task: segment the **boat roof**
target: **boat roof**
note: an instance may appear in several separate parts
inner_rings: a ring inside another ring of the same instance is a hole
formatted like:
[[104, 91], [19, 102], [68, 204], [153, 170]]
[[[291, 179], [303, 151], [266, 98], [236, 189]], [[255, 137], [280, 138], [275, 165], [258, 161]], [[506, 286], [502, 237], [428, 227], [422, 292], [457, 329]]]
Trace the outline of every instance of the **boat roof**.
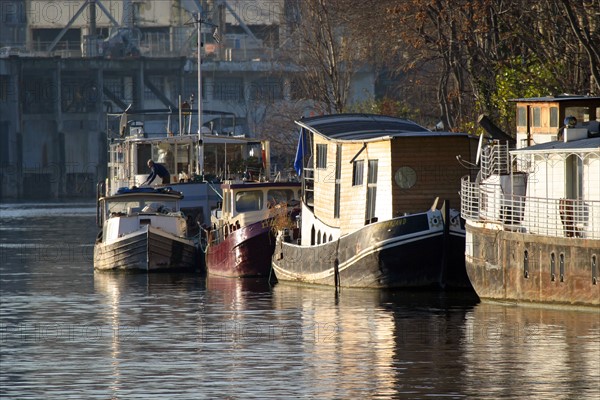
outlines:
[[150, 200], [179, 200], [183, 198], [183, 194], [180, 192], [172, 190], [169, 188], [147, 188], [121, 188], [113, 195], [103, 197], [103, 199], [110, 201], [130, 201], [136, 199], [142, 198]]
[[427, 129], [409, 120], [386, 116], [366, 114], [335, 114], [329, 115], [306, 118], [296, 121], [297, 124], [323, 136], [335, 139], [351, 140], [376, 138], [388, 136], [399, 133], [414, 132], [428, 132]]
[[555, 141], [543, 143], [519, 149], [511, 150], [511, 153], [518, 153], [522, 154], [531, 153], [559, 153], [572, 151], [576, 150], [582, 152], [589, 152], [600, 151], [600, 137], [590, 138], [570, 141], [566, 142], [562, 141]]
[[509, 101], [514, 102], [558, 102], [581, 101], [600, 101], [600, 97], [596, 97], [581, 95], [577, 95], [561, 94], [563, 95], [538, 97], [509, 99]]
[[[127, 136], [119, 141], [115, 141], [114, 145], [124, 141], [143, 143], [152, 143], [159, 144], [164, 142], [173, 144], [176, 143], [186, 144], [191, 143], [196, 143], [198, 140], [198, 135], [194, 134], [187, 134], [183, 135], [176, 135], [172, 136], [162, 135], [152, 135], [148, 137], [135, 137]], [[208, 134], [203, 134], [202, 138], [205, 144], [239, 144], [256, 145], [261, 144], [260, 139], [237, 136], [218, 135]]]
[[301, 186], [300, 182], [228, 182], [221, 184], [221, 189], [237, 189], [274, 188], [295, 187], [299, 187]]
[[334, 114], [329, 115], [305, 118], [296, 121], [296, 124], [313, 132], [332, 139], [345, 140], [363, 140], [387, 138], [400, 137], [423, 136], [469, 136], [463, 133], [441, 132], [434, 132], [407, 119], [388, 116], [369, 114]]

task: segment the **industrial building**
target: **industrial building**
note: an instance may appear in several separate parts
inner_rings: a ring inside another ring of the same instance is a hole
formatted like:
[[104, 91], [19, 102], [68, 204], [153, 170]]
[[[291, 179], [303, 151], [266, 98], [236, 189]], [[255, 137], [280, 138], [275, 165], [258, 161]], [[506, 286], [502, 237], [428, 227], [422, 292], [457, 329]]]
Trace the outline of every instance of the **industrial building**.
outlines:
[[[299, 100], [294, 90], [295, 66], [281, 57], [281, 51], [288, 37], [291, 3], [286, 0], [255, 1], [193, 0], [83, 0], [75, 1], [10, 0], [0, 2], [0, 199], [50, 199], [94, 196], [96, 183], [105, 178], [107, 132], [113, 129], [113, 117], [127, 110], [178, 110], [184, 101], [197, 111], [198, 62], [201, 58], [201, 74], [203, 126], [218, 134], [243, 134], [251, 137], [257, 135], [256, 126], [274, 102]], [[366, 68], [353, 81], [353, 92], [368, 95], [374, 92], [373, 72]], [[158, 120], [147, 128], [169, 133], [171, 127]], [[202, 42], [200, 58], [197, 53], [198, 31]]]

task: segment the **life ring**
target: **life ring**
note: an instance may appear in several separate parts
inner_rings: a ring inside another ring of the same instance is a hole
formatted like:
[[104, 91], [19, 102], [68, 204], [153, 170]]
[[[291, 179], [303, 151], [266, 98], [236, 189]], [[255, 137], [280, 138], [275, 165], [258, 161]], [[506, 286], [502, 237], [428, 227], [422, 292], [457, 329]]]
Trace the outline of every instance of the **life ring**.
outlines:
[[441, 221], [440, 220], [437, 216], [435, 216], [431, 218], [430, 221], [429, 220], [431, 226], [435, 227], [439, 226]]

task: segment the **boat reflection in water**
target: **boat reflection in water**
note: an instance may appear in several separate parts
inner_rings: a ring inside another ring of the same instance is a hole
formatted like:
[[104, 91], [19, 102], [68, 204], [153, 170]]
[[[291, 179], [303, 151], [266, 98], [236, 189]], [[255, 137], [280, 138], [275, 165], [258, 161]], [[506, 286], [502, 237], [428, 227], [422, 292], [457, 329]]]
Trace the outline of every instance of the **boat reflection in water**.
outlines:
[[[600, 349], [600, 321], [598, 312], [539, 309], [479, 303], [474, 294], [433, 292], [344, 289], [336, 295], [330, 288], [285, 284], [270, 286], [264, 280], [236, 279], [215, 277], [199, 278], [194, 274], [97, 274], [94, 280], [103, 322], [116, 332], [106, 350], [106, 368], [112, 368], [112, 388], [115, 399], [150, 390], [220, 398], [225, 393], [235, 398], [250, 397], [368, 398], [379, 397], [418, 398], [428, 396], [491, 398], [527, 396], [537, 398], [594, 398], [599, 393]], [[162, 381], [158, 376], [170, 376]]]
[[[467, 313], [462, 338], [465, 367], [464, 374], [465, 386], [479, 397], [495, 398], [506, 397], [507, 393], [529, 398], [549, 398], [555, 394], [563, 398], [597, 398], [600, 393], [600, 311], [573, 311], [562, 309], [514, 307], [490, 303], [482, 303]], [[496, 367], [503, 364], [509, 366], [505, 369]], [[507, 382], [511, 382], [512, 389], [507, 387]]]
[[377, 396], [423, 397], [429, 395], [459, 394], [481, 398], [515, 397], [524, 394], [545, 399], [554, 396], [591, 398], [600, 393], [600, 318], [597, 312], [533, 309], [491, 304], [477, 304], [476, 298], [458, 293], [391, 292], [379, 291], [344, 290], [337, 299], [329, 290], [277, 284], [274, 289], [274, 307], [281, 309], [299, 308], [297, 343], [289, 344], [303, 355], [304, 369], [299, 386], [310, 387], [310, 382], [325, 381], [330, 385], [320, 385], [318, 394], [326, 398], [347, 398], [360, 393], [366, 397]]
[[184, 381], [174, 378], [161, 380], [156, 377], [182, 377], [199, 376], [201, 372], [196, 360], [198, 320], [197, 308], [204, 293], [205, 286], [203, 280], [193, 273], [161, 273], [153, 274], [96, 272], [94, 274], [94, 290], [99, 298], [98, 317], [102, 319], [96, 323], [103, 331], [98, 333], [104, 340], [100, 349], [104, 352], [101, 376], [110, 379], [109, 387], [112, 393], [112, 398], [140, 397], [151, 398], [140, 394], [150, 391], [165, 393], [194, 393], [195, 388], [186, 386]]

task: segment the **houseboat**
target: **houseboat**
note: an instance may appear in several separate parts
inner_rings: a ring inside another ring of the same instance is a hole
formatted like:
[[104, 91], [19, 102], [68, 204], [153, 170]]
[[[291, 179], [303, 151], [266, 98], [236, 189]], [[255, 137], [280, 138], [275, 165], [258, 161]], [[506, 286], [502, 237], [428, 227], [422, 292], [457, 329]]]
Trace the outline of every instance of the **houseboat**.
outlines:
[[295, 166], [302, 181], [301, 211], [295, 229], [280, 229], [272, 263], [278, 281], [291, 281], [345, 287], [380, 288], [415, 287], [438, 287], [446, 285], [469, 286], [464, 266], [464, 228], [458, 211], [450, 209], [450, 205], [459, 203], [460, 178], [463, 172], [456, 155], [474, 161], [477, 145], [476, 140], [467, 134], [431, 131], [409, 120], [379, 115], [355, 114], [340, 114], [299, 119], [300, 135]]
[[600, 258], [600, 135], [599, 131], [600, 97], [565, 96], [516, 99], [516, 145], [511, 148], [507, 142], [494, 140], [481, 147], [480, 168], [476, 176], [466, 176], [462, 179], [461, 194], [461, 213], [466, 221], [466, 265], [469, 278], [476, 292], [481, 299], [522, 303], [598, 307], [600, 303], [600, 286], [598, 281]]
[[290, 226], [299, 210], [300, 182], [229, 181], [222, 184], [223, 200], [220, 207], [212, 211], [211, 229], [207, 232], [208, 243], [205, 252], [207, 274], [211, 275], [238, 278], [255, 277], [269, 279], [275, 278], [271, 271], [271, 259], [275, 246], [275, 232], [278, 227]]
[[[169, 186], [173, 190], [182, 193], [181, 210], [191, 223], [191, 229], [198, 229], [198, 225], [209, 225], [211, 217], [210, 213], [222, 199], [220, 184], [225, 179], [241, 177], [251, 159], [260, 166], [263, 171], [270, 171], [270, 149], [269, 142], [241, 136], [233, 136], [226, 132], [216, 132], [203, 125], [201, 134], [191, 133], [193, 129], [191, 115], [183, 115], [177, 110], [131, 110], [121, 114], [109, 114], [107, 126], [108, 154], [107, 159], [107, 179], [99, 187], [99, 195], [106, 196], [115, 194], [122, 188], [140, 187], [146, 180], [150, 171], [147, 165], [147, 160], [152, 160], [165, 166], [169, 172], [171, 181], [167, 184], [163, 185], [160, 179], [155, 179], [151, 187]], [[175, 122], [179, 117], [180, 122]]]
[[181, 193], [166, 189], [139, 188], [139, 189], [122, 189], [114, 195], [98, 198], [98, 223], [101, 228], [94, 247], [94, 269], [99, 270], [122, 270], [141, 271], [194, 269], [198, 267], [197, 260], [198, 243], [197, 238], [190, 238], [185, 217], [178, 207], [182, 197]]

